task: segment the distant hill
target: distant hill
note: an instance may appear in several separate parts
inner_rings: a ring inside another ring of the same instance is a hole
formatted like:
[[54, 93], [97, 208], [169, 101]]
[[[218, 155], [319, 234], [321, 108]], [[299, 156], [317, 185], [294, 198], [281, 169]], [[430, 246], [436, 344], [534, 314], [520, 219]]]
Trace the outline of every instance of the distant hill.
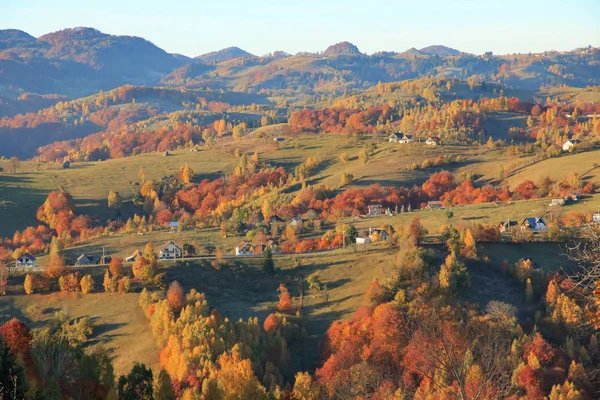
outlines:
[[237, 58], [244, 57], [255, 57], [254, 55], [238, 47], [229, 47], [224, 49], [204, 54], [196, 57], [196, 59], [201, 61], [205, 63], [217, 63]]
[[0, 30], [0, 89], [5, 85], [16, 86], [26, 91], [42, 93], [60, 93], [76, 97], [96, 92], [101, 89], [110, 89], [126, 83], [139, 84], [152, 84], [186, 62], [159, 48], [147, 40], [138, 37], [109, 35], [92, 28], [75, 28], [62, 30], [44, 35], [36, 39], [24, 32], [13, 30]]
[[328, 47], [323, 54], [324, 55], [330, 57], [338, 56], [343, 55], [362, 55], [357, 46], [351, 43], [347, 42], [342, 42], [335, 44]]
[[419, 52], [423, 54], [436, 55], [442, 57], [454, 56], [458, 56], [462, 53], [460, 51], [446, 46], [440, 45], [434, 45], [426, 47], [420, 49]]
[[214, 68], [200, 62], [190, 62], [192, 63], [186, 64], [162, 78], [161, 82], [167, 82], [183, 80], [188, 79], [193, 79], [198, 77], [208, 72]]

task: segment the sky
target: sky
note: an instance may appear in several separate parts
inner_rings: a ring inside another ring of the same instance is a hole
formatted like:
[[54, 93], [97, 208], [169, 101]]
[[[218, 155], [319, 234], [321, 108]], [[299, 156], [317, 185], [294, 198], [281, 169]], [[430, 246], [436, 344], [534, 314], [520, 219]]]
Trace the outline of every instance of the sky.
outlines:
[[0, 0], [0, 29], [12, 28], [23, 30], [36, 37], [58, 30], [80, 26], [94, 27], [105, 33], [140, 36], [171, 53], [180, 53], [191, 57], [231, 46], [237, 46], [259, 56], [280, 50], [294, 54], [301, 51], [318, 52], [337, 42], [346, 41], [354, 43], [362, 52], [370, 54], [379, 51], [403, 51], [412, 47], [420, 48], [435, 44], [444, 45], [475, 54], [491, 51], [495, 54], [538, 52], [549, 50], [566, 50], [591, 45], [600, 48], [600, 0], [502, 0], [387, 0], [306, 0], [302, 1], [270, 0], [101, 0]]

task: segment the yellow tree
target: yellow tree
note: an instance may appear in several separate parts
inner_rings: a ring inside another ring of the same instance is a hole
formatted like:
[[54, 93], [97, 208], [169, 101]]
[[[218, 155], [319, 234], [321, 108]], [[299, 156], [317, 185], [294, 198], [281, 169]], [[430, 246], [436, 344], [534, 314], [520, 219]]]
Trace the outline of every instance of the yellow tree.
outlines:
[[191, 183], [192, 180], [194, 175], [192, 168], [186, 165], [184, 165], [180, 167], [179, 176], [179, 178], [182, 183], [187, 184]]

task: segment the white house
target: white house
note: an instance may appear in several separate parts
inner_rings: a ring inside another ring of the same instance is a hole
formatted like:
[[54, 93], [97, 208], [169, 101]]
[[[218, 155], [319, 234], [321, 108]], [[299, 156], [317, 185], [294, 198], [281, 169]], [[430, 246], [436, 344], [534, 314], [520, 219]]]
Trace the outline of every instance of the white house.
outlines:
[[402, 132], [394, 132], [396, 133], [392, 133], [389, 137], [389, 141], [390, 143], [394, 142], [398, 142], [403, 136]]
[[398, 143], [403, 144], [411, 143], [414, 142], [414, 139], [412, 135], [408, 135], [404, 134], [398, 141]]
[[430, 209], [443, 209], [444, 207], [442, 202], [440, 201], [429, 201], [427, 204], [427, 208]]
[[300, 217], [294, 217], [289, 223], [290, 226], [295, 227], [296, 227], [302, 224], [303, 221], [302, 220]]
[[159, 258], [162, 259], [175, 259], [180, 258], [182, 257], [182, 253], [181, 248], [176, 245], [173, 241], [169, 241], [163, 245], [159, 250]]
[[235, 250], [235, 254], [238, 256], [245, 256], [254, 255], [254, 247], [252, 244], [248, 243], [242, 243], [237, 246]]
[[29, 253], [25, 253], [19, 257], [16, 261], [16, 266], [17, 268], [24, 267], [35, 267], [36, 265], [36, 258], [30, 254]]
[[562, 147], [563, 151], [569, 151], [573, 148], [578, 144], [582, 142], [581, 141], [577, 139], [568, 139], [563, 145]]
[[425, 142], [426, 145], [432, 146], [436, 146], [440, 144], [440, 138], [436, 136], [431, 136], [430, 138], [429, 136]]
[[595, 223], [600, 223], [600, 212], [596, 213], [595, 212], [592, 216], [592, 221]]
[[541, 231], [546, 230], [548, 229], [547, 225], [543, 219], [544, 218], [538, 217], [529, 217], [531, 218], [526, 218], [522, 223], [521, 225], [521, 229], [530, 229], [534, 231]]

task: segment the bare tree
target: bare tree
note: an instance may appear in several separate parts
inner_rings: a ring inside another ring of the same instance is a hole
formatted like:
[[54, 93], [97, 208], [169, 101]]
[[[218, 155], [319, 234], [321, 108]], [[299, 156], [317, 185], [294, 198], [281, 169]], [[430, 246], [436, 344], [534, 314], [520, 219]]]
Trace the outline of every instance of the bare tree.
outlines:
[[597, 280], [600, 280], [600, 226], [589, 224], [580, 228], [576, 236], [566, 247], [565, 252], [570, 261], [577, 264], [578, 268], [574, 271], [568, 273], [569, 277], [590, 301], [592, 299]]
[[11, 157], [9, 160], [9, 164], [12, 168], [13, 169], [13, 173], [15, 173], [21, 162], [21, 160], [17, 157]]

